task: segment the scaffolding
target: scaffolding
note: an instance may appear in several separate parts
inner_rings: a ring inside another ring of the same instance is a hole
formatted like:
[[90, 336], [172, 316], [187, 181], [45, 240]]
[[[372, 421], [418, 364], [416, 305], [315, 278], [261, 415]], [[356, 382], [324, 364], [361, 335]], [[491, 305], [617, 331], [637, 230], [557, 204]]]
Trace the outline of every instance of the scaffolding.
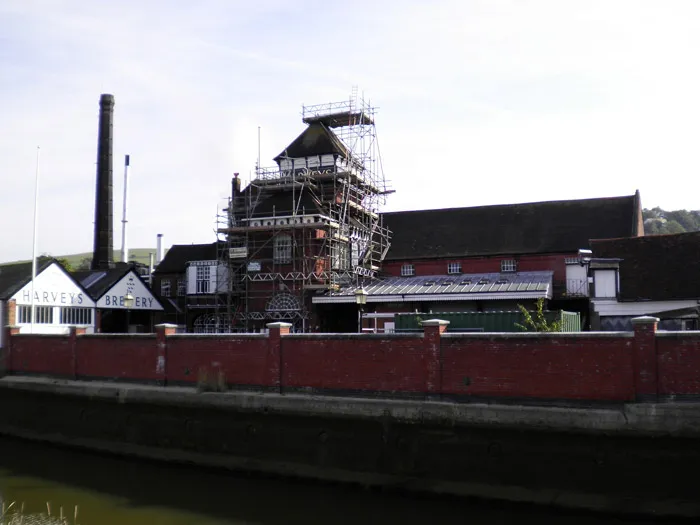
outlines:
[[350, 98], [345, 101], [302, 107], [302, 122], [308, 126], [303, 134], [313, 132], [323, 136], [334, 148], [303, 153], [286, 150], [276, 158], [277, 166], [270, 168], [256, 166], [254, 179], [242, 190], [240, 178], [234, 176], [231, 199], [218, 215], [217, 234], [220, 271], [224, 280], [225, 296], [218, 301], [216, 315], [218, 331], [260, 331], [268, 321], [292, 322], [294, 332], [312, 330], [311, 297], [316, 294], [331, 293], [347, 286], [357, 286], [375, 278], [390, 245], [391, 232], [383, 225], [380, 210], [391, 191], [383, 174], [374, 119], [376, 110], [354, 89]]

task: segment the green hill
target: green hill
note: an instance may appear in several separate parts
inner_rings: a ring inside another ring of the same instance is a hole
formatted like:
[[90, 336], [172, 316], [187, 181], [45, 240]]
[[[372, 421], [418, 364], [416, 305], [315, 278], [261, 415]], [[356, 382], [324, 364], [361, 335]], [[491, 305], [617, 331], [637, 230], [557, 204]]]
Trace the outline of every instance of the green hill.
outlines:
[[[72, 254], [66, 255], [42, 254], [43, 257], [50, 256], [60, 260], [69, 266], [71, 270], [85, 269], [89, 269], [92, 258], [92, 252], [85, 252], [83, 253]], [[149, 265], [149, 257], [152, 253], [155, 261], [155, 256], [156, 250], [152, 248], [138, 248], [129, 250], [130, 260], [139, 263]], [[121, 250], [113, 250], [114, 262], [121, 262]], [[27, 261], [12, 261], [15, 262], [29, 262]], [[10, 264], [10, 262], [6, 262], [1, 264]], [[163, 254], [167, 253], [167, 248]]]

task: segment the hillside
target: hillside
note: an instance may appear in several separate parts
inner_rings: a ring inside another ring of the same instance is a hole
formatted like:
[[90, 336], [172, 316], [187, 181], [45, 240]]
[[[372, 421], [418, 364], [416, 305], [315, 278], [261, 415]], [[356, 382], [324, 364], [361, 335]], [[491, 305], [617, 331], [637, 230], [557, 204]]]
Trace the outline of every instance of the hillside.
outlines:
[[700, 210], [694, 210], [690, 211], [684, 210], [666, 211], [658, 207], [650, 209], [644, 209], [643, 212], [645, 234], [650, 235], [679, 233], [696, 231], [700, 231]]
[[[84, 269], [88, 269], [92, 258], [92, 252], [85, 252], [83, 253], [72, 254], [66, 255], [42, 254], [42, 256], [51, 256], [56, 258], [67, 264], [72, 270]], [[156, 250], [152, 248], [129, 249], [130, 260], [147, 265], [149, 264], [149, 257], [151, 253], [155, 256]], [[120, 250], [113, 250], [114, 262], [121, 262], [121, 254]], [[5, 262], [0, 264], [8, 264], [11, 262]], [[167, 253], [167, 248], [162, 254]], [[25, 262], [23, 261], [12, 261], [15, 262]]]

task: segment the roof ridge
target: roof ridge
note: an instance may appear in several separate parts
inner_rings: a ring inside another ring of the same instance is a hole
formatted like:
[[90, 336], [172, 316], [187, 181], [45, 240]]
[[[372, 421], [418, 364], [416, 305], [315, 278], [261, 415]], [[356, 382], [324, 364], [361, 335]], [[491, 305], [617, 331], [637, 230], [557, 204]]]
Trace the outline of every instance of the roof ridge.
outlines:
[[636, 195], [623, 195], [625, 196], [599, 197], [580, 199], [567, 199], [513, 203], [491, 204], [471, 206], [458, 206], [443, 208], [432, 208], [417, 210], [399, 210], [391, 212], [383, 212], [382, 215], [388, 215], [404, 213], [441, 212], [469, 209], [490, 208], [499, 208], [497, 207], [510, 208], [520, 206], [525, 206], [541, 204], [559, 204], [578, 203], [598, 201], [606, 201], [628, 199], [633, 199]]

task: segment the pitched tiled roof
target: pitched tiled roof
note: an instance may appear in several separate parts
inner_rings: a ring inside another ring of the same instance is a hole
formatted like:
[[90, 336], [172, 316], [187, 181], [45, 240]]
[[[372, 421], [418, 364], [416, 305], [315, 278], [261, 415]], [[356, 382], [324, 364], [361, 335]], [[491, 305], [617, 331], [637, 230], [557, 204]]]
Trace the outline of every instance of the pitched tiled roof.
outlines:
[[588, 247], [590, 238], [628, 237], [643, 234], [639, 193], [631, 196], [474, 207], [383, 213], [385, 225], [393, 232], [391, 247], [387, 255], [386, 260], [402, 260], [426, 258], [531, 254], [538, 253], [576, 253], [578, 249]]
[[[32, 277], [32, 262], [22, 262], [18, 263], [8, 264], [0, 266], [0, 299], [7, 300], [30, 281]], [[37, 275], [52, 263], [56, 261], [52, 259], [38, 261], [37, 267]]]
[[86, 289], [93, 300], [97, 300], [101, 297], [131, 270], [131, 267], [127, 265], [119, 265], [118, 267], [106, 270], [91, 270], [72, 272], [73, 277]]
[[700, 281], [697, 277], [700, 273], [700, 232], [691, 232], [678, 234], [602, 240], [591, 240], [591, 246], [594, 257], [612, 257], [621, 258], [620, 267], [620, 295], [622, 300], [659, 300], [692, 299], [700, 298]]
[[345, 158], [349, 158], [349, 152], [337, 135], [321, 122], [316, 122], [311, 124], [288, 146], [274, 160], [278, 163], [283, 157], [298, 158], [328, 154], [336, 154]]
[[217, 246], [217, 242], [206, 244], [173, 245], [160, 263], [155, 269], [154, 273], [162, 274], [167, 273], [181, 273], [185, 271], [187, 264], [191, 261], [214, 260], [218, 259]]
[[[401, 277], [390, 277], [374, 281], [364, 286], [368, 302], [403, 301], [419, 301], [425, 299], [436, 301], [488, 299], [507, 299], [533, 297], [550, 297], [553, 271], [535, 271], [533, 272], [468, 274]], [[315, 297], [311, 300], [315, 303], [355, 302], [356, 287], [350, 287], [328, 295]]]

